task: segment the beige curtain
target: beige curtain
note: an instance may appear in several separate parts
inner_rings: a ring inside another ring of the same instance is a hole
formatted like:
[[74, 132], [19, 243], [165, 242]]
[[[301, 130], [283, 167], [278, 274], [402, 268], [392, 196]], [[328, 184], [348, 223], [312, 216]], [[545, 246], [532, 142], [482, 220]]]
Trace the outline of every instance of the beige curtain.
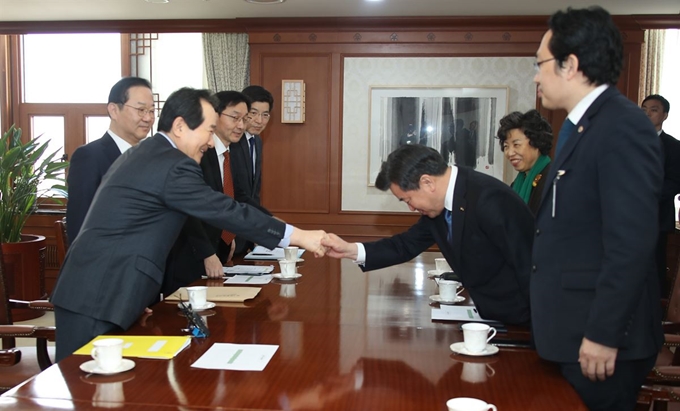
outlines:
[[203, 45], [207, 79], [209, 88], [215, 92], [230, 90], [242, 91], [249, 83], [249, 57], [248, 34], [242, 33], [203, 33]]
[[665, 30], [646, 30], [644, 36], [644, 41], [641, 54], [640, 87], [639, 92], [639, 102], [641, 102], [647, 95], [659, 93], [661, 73], [662, 69], [664, 51], [665, 35]]

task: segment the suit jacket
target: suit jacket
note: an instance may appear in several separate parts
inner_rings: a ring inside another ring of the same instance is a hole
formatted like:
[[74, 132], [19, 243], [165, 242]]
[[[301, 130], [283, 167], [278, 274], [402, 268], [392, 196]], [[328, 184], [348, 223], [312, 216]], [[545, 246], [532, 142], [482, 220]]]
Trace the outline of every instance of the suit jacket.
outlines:
[[95, 197], [80, 234], [69, 248], [51, 299], [55, 306], [100, 320], [110, 322], [126, 330], [137, 319], [147, 305], [157, 297], [163, 282], [166, 261], [168, 254], [184, 223], [189, 215], [221, 228], [238, 233], [270, 248], [276, 247], [285, 234], [285, 224], [213, 190], [205, 184], [200, 167], [195, 161], [173, 147], [163, 135], [156, 134], [126, 152], [112, 165]]
[[69, 243], [73, 242], [80, 230], [96, 191], [109, 168], [121, 153], [118, 147], [107, 131], [103, 137], [76, 149], [70, 161], [67, 182], [68, 187], [67, 220], [67, 232]]
[[534, 215], [536, 214], [540, 204], [542, 198], [542, 194], [545, 188], [547, 177], [550, 171], [551, 163], [548, 163], [536, 178], [540, 177], [535, 187], [533, 187], [529, 200], [527, 204]]
[[417, 223], [404, 233], [364, 245], [366, 249], [366, 261], [362, 269], [372, 270], [405, 262], [419, 255], [434, 243], [438, 245], [444, 257], [460, 278], [476, 305], [480, 315], [484, 318], [511, 324], [526, 324], [530, 321], [529, 302], [529, 280], [533, 231], [533, 216], [524, 202], [513, 190], [499, 180], [464, 167], [459, 167], [453, 197], [452, 225], [453, 230], [451, 243], [447, 238], [447, 226], [443, 212], [434, 219], [423, 215]]
[[640, 109], [611, 86], [602, 93], [585, 112], [557, 158], [553, 161], [536, 219], [537, 226], [533, 249], [534, 263], [531, 281], [531, 300], [533, 335], [539, 356], [549, 360], [560, 362], [577, 362], [583, 336], [599, 344], [619, 348], [617, 360], [643, 359], [656, 354], [662, 342], [660, 299], [654, 256], [658, 227], [658, 204], [663, 176], [663, 166], [659, 140], [653, 127]]
[[[258, 135], [254, 135], [256, 157], [254, 173], [250, 152], [249, 143], [245, 133], [237, 144], [230, 144], [231, 156], [231, 166], [234, 185], [234, 197], [237, 201], [248, 204], [257, 208], [268, 215], [272, 215], [267, 209], [261, 206], [260, 194], [261, 188], [262, 166], [262, 138]], [[241, 237], [236, 236], [236, 246], [235, 254], [239, 255], [245, 253], [249, 249], [253, 247], [253, 243]]]
[[680, 194], [680, 142], [673, 137], [662, 131], [660, 137], [664, 154], [664, 178], [661, 197], [659, 213], [660, 230], [666, 232], [671, 232], [675, 231], [675, 210], [674, 199], [677, 194]]
[[[203, 222], [193, 217], [189, 217], [186, 222], [171, 251], [167, 261], [165, 281], [161, 292], [166, 295], [201, 278], [205, 273], [204, 259], [215, 253], [224, 264], [227, 260], [231, 245], [226, 245], [221, 238], [222, 229]], [[213, 190], [219, 193], [223, 193], [223, 185], [218, 156], [214, 148], [210, 148], [203, 155], [200, 165], [203, 175], [204, 182]]]

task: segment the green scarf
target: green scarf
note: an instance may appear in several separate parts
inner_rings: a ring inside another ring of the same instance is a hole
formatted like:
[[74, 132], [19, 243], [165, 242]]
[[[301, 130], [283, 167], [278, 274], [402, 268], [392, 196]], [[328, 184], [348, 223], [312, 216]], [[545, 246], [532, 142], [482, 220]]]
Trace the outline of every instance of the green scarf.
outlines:
[[527, 172], [522, 172], [518, 174], [512, 185], [512, 187], [517, 194], [523, 199], [525, 203], [529, 202], [530, 197], [533, 187], [533, 183], [535, 178], [551, 161], [549, 156], [541, 154], [531, 169]]

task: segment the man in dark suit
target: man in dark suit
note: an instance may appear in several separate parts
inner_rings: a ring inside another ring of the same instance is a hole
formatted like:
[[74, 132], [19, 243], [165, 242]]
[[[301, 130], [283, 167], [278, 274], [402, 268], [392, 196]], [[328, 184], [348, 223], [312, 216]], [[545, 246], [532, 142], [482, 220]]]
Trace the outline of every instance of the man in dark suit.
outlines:
[[658, 205], [663, 176], [662, 157], [659, 140], [643, 111], [615, 89], [623, 62], [623, 49], [621, 37], [608, 12], [599, 7], [561, 12], [553, 14], [536, 55], [538, 94], [545, 108], [566, 110], [568, 114], [558, 138], [553, 165], [547, 176], [549, 182], [537, 211], [531, 282], [531, 304], [533, 336], [538, 353], [542, 358], [558, 363], [563, 374], [591, 410], [634, 410], [638, 389], [652, 367], [663, 340], [654, 252], [658, 231]]
[[158, 124], [159, 133], [126, 152], [111, 166], [94, 198], [80, 234], [69, 248], [51, 299], [55, 307], [57, 360], [63, 359], [97, 335], [128, 329], [160, 292], [168, 254], [188, 215], [238, 234], [269, 247], [295, 245], [314, 251], [317, 256], [325, 254], [320, 242], [325, 233], [300, 230], [264, 214], [252, 207], [238, 203], [205, 185], [199, 165], [204, 152], [213, 146], [212, 137], [218, 118], [212, 98], [208, 91], [183, 88], [171, 94], [165, 102]]
[[[269, 123], [274, 105], [274, 100], [272, 94], [261, 86], [252, 85], [245, 88], [242, 93], [252, 101], [249, 113], [249, 121], [246, 125], [246, 130], [242, 138], [232, 142], [231, 161], [234, 184], [235, 200], [256, 207], [266, 214], [272, 215], [266, 208], [262, 207], [260, 198], [262, 174], [262, 143], [261, 134]], [[236, 240], [235, 254], [239, 255], [244, 254], [253, 247], [253, 243], [237, 236]]]
[[436, 243], [449, 264], [467, 289], [482, 317], [510, 324], [529, 324], [530, 318], [528, 294], [533, 230], [533, 217], [527, 206], [517, 194], [501, 181], [465, 167], [448, 166], [441, 155], [434, 149], [418, 145], [405, 145], [390, 153], [375, 182], [376, 187], [384, 191], [388, 189], [401, 201], [405, 202], [411, 211], [418, 211], [422, 216], [417, 223], [404, 233], [371, 243], [348, 243], [331, 233], [323, 243], [329, 249], [328, 255], [337, 258], [349, 258], [362, 264], [362, 270], [367, 271], [402, 263], [415, 257]]
[[[185, 286], [206, 275], [210, 278], [223, 278], [222, 266], [232, 258], [235, 247], [233, 234], [190, 217], [187, 221], [170, 254], [167, 264], [166, 284], [163, 285], [162, 294], [168, 295], [180, 287]], [[233, 143], [237, 143], [244, 132], [251, 101], [239, 91], [222, 91], [214, 95], [219, 115], [213, 139], [214, 146], [206, 151], [200, 162], [204, 181], [215, 191], [234, 197], [232, 167], [223, 167], [234, 157], [230, 149]], [[227, 187], [225, 192], [225, 178]]]
[[666, 250], [668, 234], [675, 231], [675, 220], [676, 220], [674, 199], [680, 192], [680, 142], [662, 129], [663, 122], [667, 119], [671, 104], [663, 96], [656, 94], [645, 97], [642, 105], [642, 109], [654, 126], [660, 139], [664, 156], [664, 177], [661, 198], [659, 206], [659, 235], [656, 254], [660, 288], [663, 296], [667, 296], [671, 290], [667, 274]]
[[67, 217], [67, 232], [69, 243], [73, 242], [78, 234], [99, 184], [109, 168], [122, 152], [137, 144], [144, 138], [149, 135], [155, 119], [154, 102], [150, 83], [146, 79], [135, 77], [126, 77], [117, 82], [110, 91], [107, 108], [108, 113], [111, 120], [109, 130], [99, 139], [78, 148], [74, 153], [70, 162], [67, 180], [68, 190]]

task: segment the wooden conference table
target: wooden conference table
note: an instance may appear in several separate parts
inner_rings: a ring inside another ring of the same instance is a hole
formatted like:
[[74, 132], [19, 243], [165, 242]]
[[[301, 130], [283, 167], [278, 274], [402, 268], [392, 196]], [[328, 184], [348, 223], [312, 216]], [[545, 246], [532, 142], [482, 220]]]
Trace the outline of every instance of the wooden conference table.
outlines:
[[[464, 396], [480, 398], [496, 405], [500, 411], [521, 410], [586, 410], [576, 393], [552, 365], [539, 359], [534, 351], [526, 348], [501, 348], [497, 355], [486, 357], [469, 357], [451, 353], [450, 344], [463, 340], [457, 322], [432, 322], [429, 296], [437, 293], [435, 283], [427, 278], [427, 271], [434, 268], [435, 253], [426, 253], [409, 263], [369, 273], [362, 273], [353, 262], [314, 258], [308, 252], [298, 271], [304, 276], [292, 283], [273, 282], [264, 286], [257, 297], [242, 304], [222, 303], [205, 313], [211, 337], [197, 340], [172, 360], [134, 359], [136, 366], [133, 370], [113, 376], [87, 375], [78, 366], [90, 357], [73, 355], [0, 397], [0, 408], [23, 409], [72, 409], [119, 408], [127, 410], [172, 409], [193, 410], [212, 409], [235, 410], [372, 410], [446, 410], [445, 401], [450, 398]], [[262, 372], [195, 369], [191, 365], [215, 342], [273, 344], [280, 347]], [[186, 323], [175, 304], [162, 302], [153, 307], [153, 315], [129, 330], [128, 335], [181, 335]], [[527, 330], [509, 328], [508, 333], [499, 333], [496, 339], [527, 339]], [[210, 281], [209, 286], [222, 286], [221, 281]]]

